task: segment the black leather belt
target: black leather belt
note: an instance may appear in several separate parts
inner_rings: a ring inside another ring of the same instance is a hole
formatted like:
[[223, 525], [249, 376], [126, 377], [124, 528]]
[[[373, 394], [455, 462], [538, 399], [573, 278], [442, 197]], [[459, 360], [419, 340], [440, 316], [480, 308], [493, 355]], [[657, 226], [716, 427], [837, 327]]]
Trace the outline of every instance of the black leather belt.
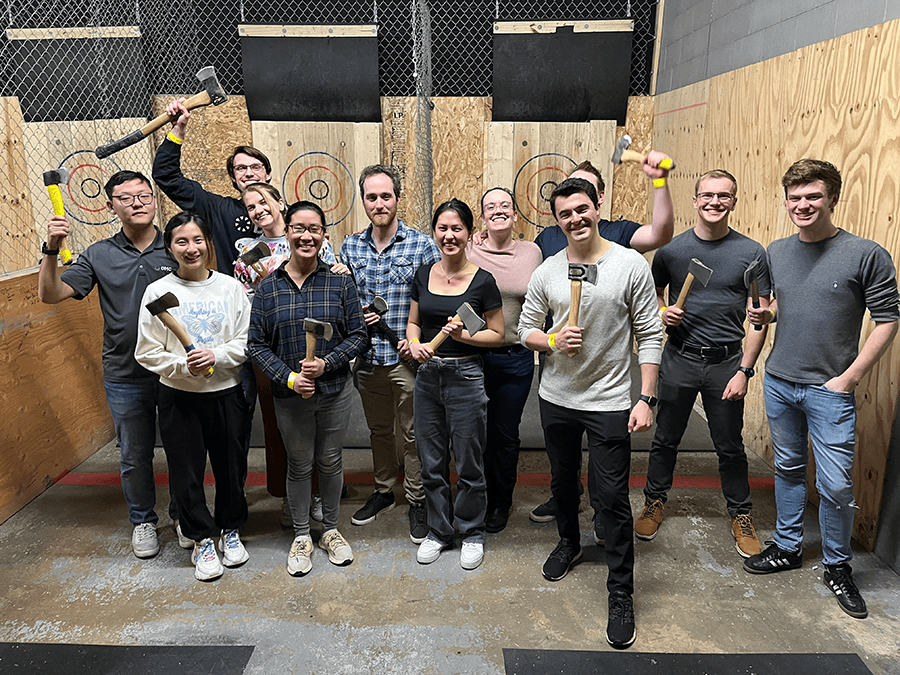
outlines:
[[670, 337], [669, 342], [673, 347], [682, 353], [698, 356], [706, 360], [721, 360], [741, 351], [741, 341], [736, 341], [731, 343], [709, 346], [696, 345], [679, 341], [676, 338]]

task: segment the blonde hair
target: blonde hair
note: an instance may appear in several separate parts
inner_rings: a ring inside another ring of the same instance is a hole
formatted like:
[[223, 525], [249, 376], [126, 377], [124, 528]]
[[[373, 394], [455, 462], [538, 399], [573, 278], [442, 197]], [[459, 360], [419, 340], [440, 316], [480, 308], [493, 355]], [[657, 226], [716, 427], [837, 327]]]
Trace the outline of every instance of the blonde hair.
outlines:
[[[280, 214], [282, 218], [282, 221], [286, 222], [284, 217], [287, 210], [287, 206], [284, 202], [280, 193], [277, 188], [267, 183], [258, 182], [250, 184], [244, 188], [241, 194], [241, 201], [243, 202], [244, 198], [248, 193], [253, 192], [261, 195], [271, 210]], [[278, 202], [282, 202], [282, 207], [279, 208]]]

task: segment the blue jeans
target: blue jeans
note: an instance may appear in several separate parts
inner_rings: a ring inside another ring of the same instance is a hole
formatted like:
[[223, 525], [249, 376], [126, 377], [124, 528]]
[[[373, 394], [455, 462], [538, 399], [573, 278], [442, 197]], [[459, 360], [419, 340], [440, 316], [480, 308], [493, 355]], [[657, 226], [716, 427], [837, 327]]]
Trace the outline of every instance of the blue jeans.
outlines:
[[852, 558], [851, 539], [856, 506], [852, 489], [852, 470], [855, 446], [856, 404], [854, 394], [833, 392], [821, 385], [800, 384], [781, 379], [767, 373], [764, 382], [765, 402], [775, 457], [775, 490], [777, 517], [774, 541], [782, 550], [797, 551], [802, 547], [804, 513], [807, 499], [808, 435], [811, 439], [816, 467], [816, 486], [820, 495], [819, 515], [824, 563], [828, 565], [843, 564]]
[[[454, 520], [462, 539], [483, 542], [486, 510], [486, 483], [483, 465], [483, 454], [486, 437], [486, 399], [481, 358], [445, 359], [435, 357], [421, 366], [416, 377], [414, 400], [414, 423], [425, 497], [429, 537], [444, 543], [451, 543], [454, 536]], [[456, 501], [452, 500], [449, 466], [452, 447], [458, 478]]]
[[156, 433], [156, 420], [158, 393], [158, 381], [154, 379], [129, 383], [117, 383], [104, 381], [108, 405], [113, 419], [120, 448], [120, 464], [122, 489], [129, 511], [130, 522], [135, 525], [143, 523], [158, 523], [158, 517], [155, 511], [156, 495], [153, 462]]
[[342, 391], [336, 394], [315, 394], [307, 400], [298, 395], [274, 399], [275, 412], [287, 454], [286, 492], [296, 536], [310, 535], [309, 518], [313, 461], [319, 472], [319, 483], [323, 506], [323, 532], [337, 527], [341, 493], [343, 485], [342, 448], [352, 403], [351, 395], [352, 387], [348, 381]]

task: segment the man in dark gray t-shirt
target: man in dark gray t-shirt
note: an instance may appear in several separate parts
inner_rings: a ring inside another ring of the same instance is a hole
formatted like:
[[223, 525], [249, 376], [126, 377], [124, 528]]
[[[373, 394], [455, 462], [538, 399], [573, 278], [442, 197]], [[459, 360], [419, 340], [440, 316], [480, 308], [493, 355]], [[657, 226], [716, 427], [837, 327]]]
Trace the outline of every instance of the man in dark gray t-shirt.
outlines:
[[[815, 459], [825, 583], [835, 595], [842, 610], [857, 619], [867, 616], [866, 604], [850, 575], [851, 541], [855, 508], [851, 475], [854, 457], [856, 412], [854, 389], [890, 345], [898, 329], [898, 294], [895, 269], [890, 256], [882, 246], [838, 228], [831, 219], [841, 191], [841, 173], [828, 162], [806, 159], [794, 163], [782, 179], [788, 215], [800, 232], [772, 243], [767, 251], [776, 301], [768, 309], [748, 310], [751, 323], [764, 324], [777, 320], [773, 349], [767, 361], [764, 387], [766, 406], [775, 458], [777, 522], [772, 546], [743, 562], [747, 572], [762, 574], [799, 568], [802, 564], [803, 516], [807, 499], [808, 435]], [[859, 351], [858, 346], [865, 309], [876, 324]]]
[[[704, 173], [696, 183], [693, 205], [697, 213], [696, 225], [656, 252], [652, 266], [661, 318], [669, 333], [660, 368], [657, 426], [650, 452], [643, 511], [635, 523], [636, 538], [650, 541], [656, 536], [673, 478], [678, 449], [689, 420], [696, 397], [700, 393], [719, 463], [720, 477], [738, 553], [745, 558], [760, 552], [760, 545], [752, 521], [747, 459], [742, 438], [744, 400], [753, 369], [766, 338], [766, 330], [749, 332], [746, 352], [742, 352], [744, 324], [750, 293], [744, 278], [749, 265], [756, 265], [761, 306], [768, 307], [770, 281], [763, 246], [729, 227], [728, 221], [737, 201], [737, 181], [729, 172], [719, 169]], [[687, 277], [689, 262], [695, 258], [714, 271], [707, 285], [694, 284], [683, 310], [674, 306]]]

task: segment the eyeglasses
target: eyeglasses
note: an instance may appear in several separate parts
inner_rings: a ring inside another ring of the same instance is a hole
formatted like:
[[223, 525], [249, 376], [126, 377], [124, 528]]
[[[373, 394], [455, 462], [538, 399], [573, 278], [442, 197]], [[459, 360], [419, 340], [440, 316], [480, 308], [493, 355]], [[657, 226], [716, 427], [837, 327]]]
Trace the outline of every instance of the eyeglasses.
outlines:
[[113, 196], [124, 206], [132, 206], [136, 199], [143, 205], [148, 205], [152, 203], [154, 196], [152, 193], [143, 193], [136, 195], [119, 195]]
[[721, 203], [729, 203], [735, 199], [735, 195], [731, 193], [726, 193], [722, 192], [718, 193], [708, 192], [697, 193], [696, 197], [699, 201], [706, 202], [711, 202], [716, 196]]
[[302, 224], [287, 224], [287, 229], [295, 233], [302, 234], [308, 232], [313, 235], [318, 235], [324, 233], [324, 226], [314, 224], [309, 226]]
[[248, 172], [248, 171], [259, 172], [264, 169], [264, 165], [261, 163], [256, 163], [249, 165], [238, 165], [234, 166], [234, 170], [235, 174], [244, 174]]
[[512, 201], [506, 201], [498, 203], [490, 203], [484, 205], [484, 213], [491, 213], [498, 210], [505, 211], [512, 210], [513, 206]]

